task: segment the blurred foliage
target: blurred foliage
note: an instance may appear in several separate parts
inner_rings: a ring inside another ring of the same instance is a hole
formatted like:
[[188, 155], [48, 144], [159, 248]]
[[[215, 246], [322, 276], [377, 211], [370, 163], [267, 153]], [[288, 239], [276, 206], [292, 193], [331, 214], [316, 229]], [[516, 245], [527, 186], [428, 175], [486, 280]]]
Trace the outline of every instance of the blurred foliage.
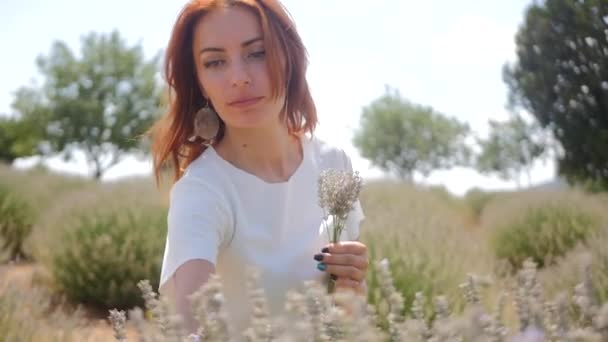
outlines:
[[164, 242], [163, 234], [165, 230], [166, 212], [162, 210], [135, 211], [127, 209], [118, 211], [82, 213], [76, 214], [80, 219], [73, 221], [74, 227], [68, 227], [62, 235], [63, 247], [51, 252], [52, 256], [52, 272], [56, 283], [69, 300], [102, 309], [119, 308], [124, 309], [143, 304], [137, 286], [138, 281], [145, 279], [152, 279], [153, 286], [158, 287]]
[[0, 335], [2, 341], [11, 342], [15, 341], [22, 342], [48, 341], [53, 342], [78, 342], [91, 339], [87, 337], [92, 336], [91, 329], [84, 326], [84, 318], [81, 311], [66, 312], [65, 307], [59, 306], [50, 299], [52, 295], [48, 289], [39, 287], [26, 289], [13, 284], [4, 284], [0, 276]]
[[10, 164], [17, 158], [35, 155], [39, 153], [38, 144], [41, 140], [42, 135], [38, 124], [27, 119], [4, 116], [0, 116], [0, 160]]
[[573, 1], [565, 0], [545, 0], [531, 4], [525, 14], [525, 20], [516, 37], [517, 51], [517, 62], [513, 65], [504, 65], [504, 78], [510, 90], [510, 106], [523, 108], [535, 116], [542, 126], [550, 129], [563, 148], [563, 155], [558, 157], [559, 173], [576, 182], [591, 180], [594, 185], [608, 190], [608, 114], [608, 3], [604, 0]]
[[[377, 262], [385, 258], [388, 260], [397, 290], [404, 298], [404, 313], [411, 310], [416, 292], [421, 292], [428, 298], [433, 298], [438, 295], [446, 295], [453, 305], [452, 309], [456, 312], [462, 308], [463, 301], [457, 286], [466, 278], [467, 268], [474, 268], [476, 272], [489, 273], [493, 267], [491, 258], [479, 257], [487, 251], [482, 247], [474, 249], [469, 248], [470, 244], [485, 238], [469, 228], [468, 210], [466, 206], [453, 205], [455, 200], [436, 188], [429, 189], [404, 183], [384, 181], [366, 183], [361, 195], [361, 202], [367, 218], [362, 223], [362, 240], [368, 247], [370, 262], [368, 273], [368, 300], [381, 312], [387, 309], [382, 300]], [[433, 303], [428, 301], [425, 308], [427, 312], [431, 311]]]
[[17, 206], [21, 222], [27, 222], [32, 225], [32, 230], [21, 243], [24, 253], [31, 259], [40, 260], [38, 254], [40, 250], [49, 241], [46, 237], [41, 241], [39, 246], [33, 246], [32, 241], [41, 231], [48, 219], [47, 215], [54, 206], [60, 205], [70, 193], [91, 187], [92, 182], [81, 178], [51, 172], [41, 165], [27, 170], [17, 170], [9, 166], [0, 164], [0, 188], [4, 189], [19, 202]]
[[496, 256], [500, 259], [507, 259], [514, 268], [522, 264], [527, 258], [532, 258], [535, 263], [541, 267], [554, 262], [556, 258], [564, 255], [575, 247], [578, 243], [585, 242], [591, 234], [597, 233], [601, 227], [601, 221], [592, 211], [577, 207], [576, 203], [572, 203], [565, 199], [549, 200], [544, 203], [534, 203], [526, 202], [526, 207], [521, 207], [518, 215], [498, 224], [493, 233], [492, 243]]
[[528, 176], [528, 185], [530, 185], [530, 175], [531, 169], [535, 160], [543, 155], [547, 149], [547, 140], [543, 138], [542, 132], [539, 126], [535, 123], [528, 123], [520, 116], [514, 116], [507, 121], [503, 122], [489, 120], [490, 130], [488, 138], [478, 140], [482, 150], [477, 159], [477, 169], [483, 173], [495, 173], [505, 180], [516, 180], [517, 184], [521, 184], [520, 179], [521, 174], [525, 171]]
[[488, 203], [493, 200], [497, 193], [484, 191], [479, 189], [474, 188], [468, 191], [464, 196], [464, 200], [468, 205], [471, 209], [476, 222], [478, 222], [481, 217], [483, 211]]
[[401, 179], [411, 181], [415, 170], [426, 176], [435, 169], [446, 169], [458, 165], [468, 164], [470, 150], [464, 142], [469, 133], [469, 127], [453, 118], [448, 118], [430, 108], [411, 103], [401, 97], [398, 91], [387, 88], [385, 94], [363, 109], [359, 129], [354, 132], [353, 145], [358, 149], [363, 157], [369, 159], [371, 163], [388, 172], [398, 175]]
[[27, 142], [38, 137], [42, 126], [42, 137], [37, 145], [42, 154], [47, 155], [59, 153], [67, 160], [72, 160], [76, 150], [84, 152], [87, 161], [97, 179], [109, 168], [119, 162], [126, 153], [145, 154], [140, 135], [144, 134], [159, 114], [162, 87], [156, 79], [160, 56], [145, 61], [141, 45], [128, 46], [118, 32], [114, 31], [110, 34], [91, 33], [83, 37], [79, 56], [63, 42], [59, 41], [54, 43], [48, 55], [42, 55], [37, 58], [37, 64], [44, 81], [42, 86], [21, 87], [17, 92], [13, 107], [19, 116], [28, 122], [36, 122], [37, 128], [31, 130], [33, 137], [27, 134], [17, 137]]
[[77, 176], [54, 172], [50, 170], [40, 163], [34, 167], [25, 170], [21, 170], [5, 165], [0, 164], [0, 185], [4, 186], [12, 192], [18, 193], [20, 198], [27, 202], [34, 213], [42, 213], [49, 210], [53, 206], [57, 204], [59, 198], [63, 198], [66, 194], [94, 185], [90, 180]]
[[554, 265], [542, 270], [541, 275], [547, 294], [552, 297], [559, 296], [573, 288], [579, 283], [581, 278], [587, 278], [592, 286], [592, 299], [598, 302], [608, 302], [608, 247], [608, 234], [605, 230], [591, 236], [586, 243], [577, 245], [577, 247], [562, 257], [560, 257]]
[[33, 228], [33, 213], [28, 203], [19, 197], [16, 192], [12, 192], [5, 186], [0, 183], [0, 250], [8, 254], [8, 260], [13, 261], [26, 260], [30, 257], [24, 252], [24, 243], [31, 233]]

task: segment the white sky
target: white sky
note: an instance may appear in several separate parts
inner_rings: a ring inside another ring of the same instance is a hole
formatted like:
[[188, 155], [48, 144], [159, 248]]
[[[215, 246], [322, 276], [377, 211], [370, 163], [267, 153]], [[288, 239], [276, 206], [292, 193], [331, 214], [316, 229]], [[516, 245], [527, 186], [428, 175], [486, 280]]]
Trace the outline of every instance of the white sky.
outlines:
[[[531, 0], [430, 0], [422, 1], [400, 0], [283, 0], [285, 5], [291, 13], [310, 55], [308, 78], [318, 108], [320, 121], [318, 136], [345, 149], [353, 160], [354, 168], [370, 179], [382, 173], [360, 157], [351, 143], [352, 129], [357, 126], [361, 108], [383, 94], [385, 84], [398, 88], [403, 96], [417, 103], [428, 105], [445, 114], [467, 122], [480, 135], [486, 135], [488, 119], [505, 119], [507, 115], [505, 108], [507, 90], [502, 80], [501, 69], [506, 60], [514, 60], [514, 35], [523, 18], [523, 11]], [[64, 40], [75, 50], [79, 50], [80, 37], [90, 31], [109, 32], [116, 27], [130, 44], [142, 42], [147, 58], [165, 47], [175, 18], [185, 1], [105, 0], [101, 1], [54, 0], [0, 0], [0, 42], [2, 46], [0, 57], [0, 113], [9, 113], [14, 91], [37, 77], [36, 55], [48, 53], [54, 40]], [[516, 184], [481, 175], [473, 170], [460, 168], [449, 171], [435, 171], [425, 182], [431, 184], [442, 184], [458, 195], [475, 186], [488, 189], [511, 188]], [[150, 164], [129, 159], [108, 171], [105, 179], [114, 179], [125, 175], [150, 173]], [[555, 169], [552, 162], [537, 164], [532, 173], [533, 184], [552, 179]], [[71, 172], [87, 173], [85, 162], [66, 164], [53, 159], [51, 167]]]

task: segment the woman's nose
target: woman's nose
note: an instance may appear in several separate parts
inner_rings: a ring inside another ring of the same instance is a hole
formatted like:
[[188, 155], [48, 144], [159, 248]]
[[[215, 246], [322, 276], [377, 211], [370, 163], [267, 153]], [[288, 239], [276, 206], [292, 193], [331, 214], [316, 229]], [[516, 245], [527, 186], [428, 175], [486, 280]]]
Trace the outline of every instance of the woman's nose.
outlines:
[[248, 70], [246, 65], [242, 62], [237, 62], [232, 64], [231, 72], [232, 86], [235, 87], [247, 86], [247, 85], [251, 84], [251, 77]]

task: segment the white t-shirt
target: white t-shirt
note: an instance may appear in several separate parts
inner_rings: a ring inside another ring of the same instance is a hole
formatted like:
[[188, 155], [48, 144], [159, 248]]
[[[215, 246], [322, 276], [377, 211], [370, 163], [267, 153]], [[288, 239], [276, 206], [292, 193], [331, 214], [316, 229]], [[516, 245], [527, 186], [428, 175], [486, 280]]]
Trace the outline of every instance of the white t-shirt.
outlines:
[[[271, 314], [280, 314], [283, 309], [285, 296], [288, 290], [300, 288], [305, 280], [321, 280], [324, 274], [316, 268], [317, 263], [313, 258], [328, 242], [327, 232], [322, 229], [323, 212], [318, 203], [317, 193], [318, 178], [322, 170], [330, 168], [352, 171], [350, 159], [343, 150], [331, 146], [316, 137], [303, 136], [301, 140], [304, 159], [288, 181], [279, 183], [269, 183], [227, 162], [210, 147], [189, 165], [184, 174], [171, 188], [167, 236], [162, 267], [159, 293], [170, 296], [173, 290], [171, 278], [178, 267], [190, 259], [204, 259], [213, 263], [222, 281], [226, 308], [234, 327], [239, 331], [247, 326], [250, 315], [246, 281], [246, 271], [251, 265], [260, 271], [259, 285], [265, 292]], [[355, 240], [359, 238], [359, 225], [364, 215], [358, 200], [349, 216], [342, 240]]]

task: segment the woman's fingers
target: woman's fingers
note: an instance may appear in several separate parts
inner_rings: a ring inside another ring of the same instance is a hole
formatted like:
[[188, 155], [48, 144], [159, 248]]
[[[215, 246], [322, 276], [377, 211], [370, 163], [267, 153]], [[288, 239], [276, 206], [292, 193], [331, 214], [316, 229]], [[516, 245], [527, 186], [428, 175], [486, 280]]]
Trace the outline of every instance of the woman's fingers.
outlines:
[[319, 269], [326, 272], [337, 276], [339, 281], [340, 278], [345, 278], [359, 282], [363, 281], [365, 278], [365, 272], [358, 268], [354, 266], [339, 265], [331, 264], [321, 263]]
[[337, 277], [336, 287], [350, 288], [354, 289], [358, 292], [362, 291], [362, 283], [365, 279], [368, 266], [367, 253], [367, 247], [359, 241], [348, 241], [329, 245], [325, 247], [321, 253], [315, 255], [314, 259], [319, 262], [318, 269]]
[[323, 250], [323, 252], [334, 254], [344, 254], [363, 255], [367, 255], [367, 246], [359, 241], [341, 241], [341, 242], [329, 244]]
[[353, 266], [363, 271], [366, 271], [368, 267], [368, 261], [365, 256], [349, 254], [336, 254], [320, 253], [315, 256], [315, 260], [324, 262], [326, 264], [331, 265]]

